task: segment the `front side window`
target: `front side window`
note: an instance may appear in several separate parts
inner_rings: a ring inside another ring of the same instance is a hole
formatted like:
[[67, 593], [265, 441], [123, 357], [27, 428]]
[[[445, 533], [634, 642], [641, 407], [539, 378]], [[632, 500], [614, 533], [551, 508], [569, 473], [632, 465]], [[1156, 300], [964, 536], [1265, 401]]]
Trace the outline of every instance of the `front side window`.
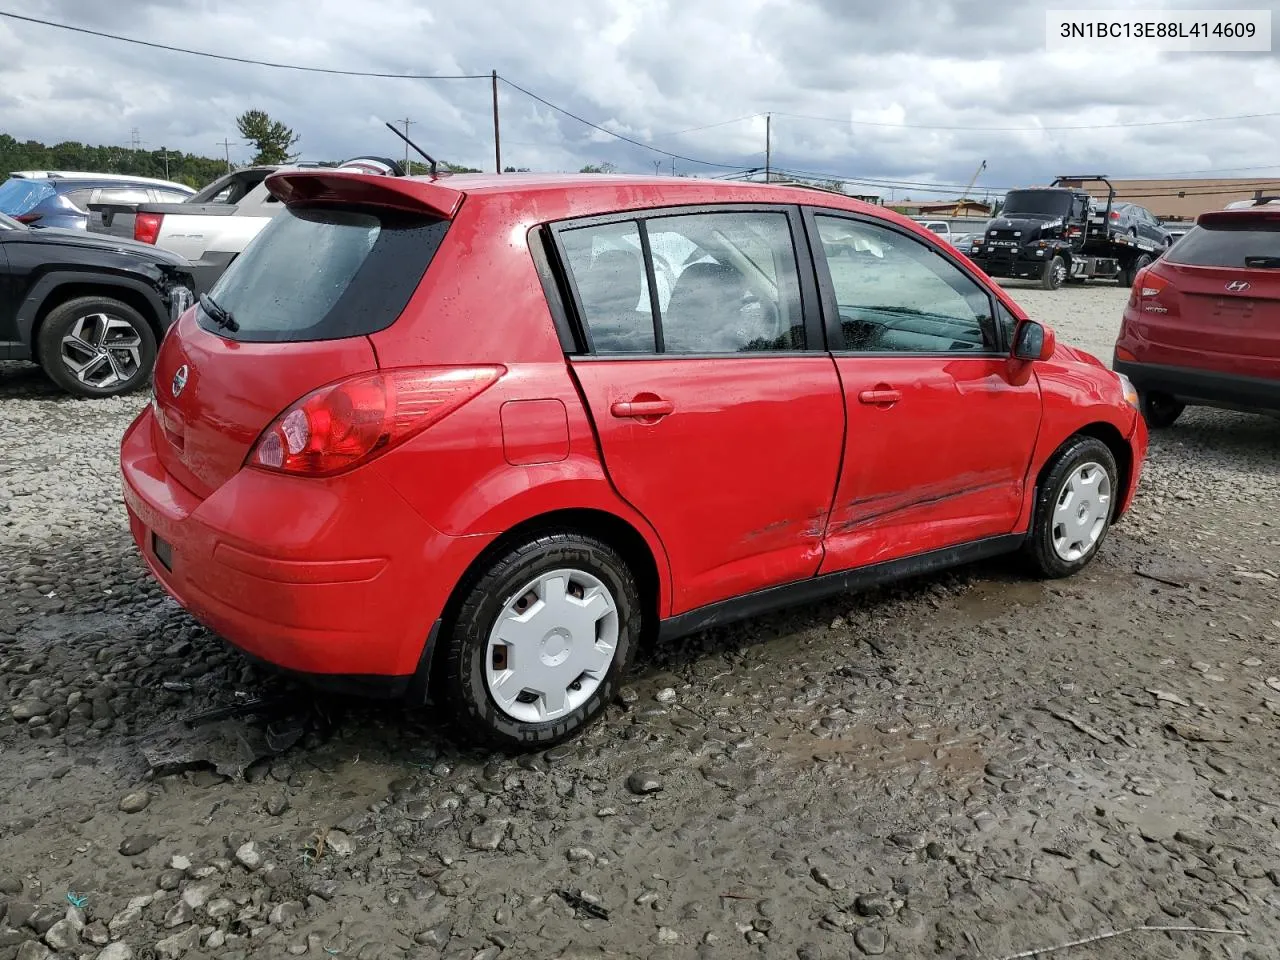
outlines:
[[847, 218], [819, 215], [815, 217], [839, 317], [843, 343], [837, 349], [874, 353], [991, 353], [999, 350], [999, 337], [988, 292], [938, 252], [915, 239], [880, 226]]
[[[785, 213], [730, 211], [657, 217], [562, 231], [561, 238], [568, 266], [577, 287], [580, 311], [596, 353], [731, 354], [797, 350], [805, 348], [803, 314], [796, 260], [788, 218]], [[646, 239], [650, 260], [644, 260]]]

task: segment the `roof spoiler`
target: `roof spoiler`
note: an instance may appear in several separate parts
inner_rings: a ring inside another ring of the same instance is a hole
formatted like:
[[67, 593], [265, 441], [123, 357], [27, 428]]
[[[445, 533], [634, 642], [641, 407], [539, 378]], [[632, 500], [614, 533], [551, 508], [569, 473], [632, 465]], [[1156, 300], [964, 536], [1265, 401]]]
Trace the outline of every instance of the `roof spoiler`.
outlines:
[[374, 175], [329, 169], [324, 170], [306, 169], [282, 171], [268, 175], [266, 182], [269, 192], [287, 205], [310, 204], [334, 204], [367, 206], [421, 213], [425, 212], [450, 220], [456, 215], [464, 195], [461, 191], [431, 182], [400, 177]]
[[1260, 220], [1280, 220], [1280, 205], [1270, 207], [1263, 205], [1231, 210], [1210, 211], [1199, 215], [1195, 221], [1197, 225], [1211, 227], [1215, 226], [1224, 227], [1237, 226]]

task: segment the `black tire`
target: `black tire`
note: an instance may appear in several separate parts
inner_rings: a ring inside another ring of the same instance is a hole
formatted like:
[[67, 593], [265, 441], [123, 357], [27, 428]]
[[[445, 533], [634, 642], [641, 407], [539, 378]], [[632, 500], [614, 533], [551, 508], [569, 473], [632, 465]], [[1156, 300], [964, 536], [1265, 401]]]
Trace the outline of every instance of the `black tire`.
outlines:
[[[139, 389], [149, 382], [158, 348], [154, 332], [142, 315], [130, 305], [106, 296], [86, 296], [70, 300], [54, 308], [45, 319], [39, 330], [37, 355], [45, 372], [63, 390], [81, 397], [96, 398], [120, 395]], [[76, 336], [80, 343], [63, 343], [69, 336]], [[78, 373], [72, 362], [87, 364]]]
[[1150, 265], [1152, 258], [1146, 254], [1141, 254], [1126, 270], [1122, 271], [1120, 279], [1121, 285], [1132, 288], [1136, 281], [1137, 275], [1141, 270]]
[[[503, 553], [465, 589], [466, 593], [447, 633], [436, 687], [461, 737], [481, 745], [503, 749], [544, 749], [576, 735], [598, 717], [610, 703], [630, 666], [642, 628], [642, 607], [635, 579], [619, 552], [598, 539], [578, 533], [562, 532], [541, 535]], [[560, 718], [539, 723], [521, 721], [503, 711], [491, 695], [484, 675], [490, 633], [513, 593], [538, 576], [559, 569], [578, 569], [598, 579], [613, 594], [618, 616], [618, 637], [613, 660], [598, 687], [584, 703]]]
[[1055, 255], [1045, 263], [1040, 281], [1042, 289], [1051, 290], [1059, 289], [1066, 279], [1067, 273], [1065, 264], [1061, 255]]
[[1158, 392], [1139, 391], [1139, 400], [1140, 410], [1149, 429], [1164, 429], [1172, 426], [1185, 409], [1185, 404], [1170, 395]]
[[[1055, 454], [1041, 484], [1037, 487], [1031, 527], [1023, 551], [1037, 573], [1044, 578], [1058, 578], [1072, 575], [1088, 565], [1104, 542], [1114, 516], [1114, 506], [1123, 493], [1118, 487], [1118, 472], [1113, 454], [1103, 442], [1093, 437], [1077, 436], [1067, 440]], [[1064, 493], [1067, 482], [1078, 469], [1090, 463], [1100, 464], [1109, 479], [1111, 509], [1107, 512], [1102, 530], [1090, 548], [1077, 558], [1065, 559], [1054, 548], [1053, 512]]]

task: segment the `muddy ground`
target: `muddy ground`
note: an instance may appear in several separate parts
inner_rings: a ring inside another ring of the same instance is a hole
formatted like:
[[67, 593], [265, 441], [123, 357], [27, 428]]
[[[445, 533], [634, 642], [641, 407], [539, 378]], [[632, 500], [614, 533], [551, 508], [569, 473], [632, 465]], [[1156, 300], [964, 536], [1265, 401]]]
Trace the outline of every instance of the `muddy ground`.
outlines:
[[[1027, 579], [1015, 561], [998, 561], [741, 624], [642, 652], [632, 684], [600, 724], [571, 745], [520, 759], [467, 752], [440, 734], [430, 712], [305, 697], [246, 666], [149, 583], [130, 543], [117, 490], [116, 442], [144, 398], [80, 403], [60, 395], [32, 368], [0, 363], [0, 959], [332, 956], [362, 958], [744, 957], [1007, 957], [1142, 925], [1195, 927], [1218, 932], [1134, 932], [1065, 950], [1054, 957], [1280, 958], [1280, 420], [1195, 410], [1155, 441], [1137, 506], [1084, 575], [1047, 585]], [[1051, 292], [1011, 285], [1018, 298], [1068, 340], [1108, 358], [1125, 292], [1102, 286]], [[184, 726], [184, 717], [266, 696], [265, 713]]]

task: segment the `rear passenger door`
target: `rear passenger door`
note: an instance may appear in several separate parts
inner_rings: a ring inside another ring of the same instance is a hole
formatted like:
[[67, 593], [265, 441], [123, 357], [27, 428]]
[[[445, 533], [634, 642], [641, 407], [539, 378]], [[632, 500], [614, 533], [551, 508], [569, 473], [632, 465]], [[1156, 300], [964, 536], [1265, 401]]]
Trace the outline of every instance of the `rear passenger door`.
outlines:
[[1011, 317], [998, 311], [992, 295], [961, 267], [931, 245], [885, 222], [816, 209], [809, 224], [824, 298], [828, 337], [842, 382], [849, 433], [825, 550], [822, 573], [898, 559], [1014, 531], [1027, 492], [1026, 479], [1042, 413], [1038, 384], [1027, 365], [1010, 362]]
[[664, 543], [672, 568], [673, 615], [763, 588], [814, 576], [822, 560], [822, 535], [836, 483], [844, 439], [843, 401], [833, 359], [825, 352], [811, 268], [796, 251], [805, 250], [799, 212], [789, 208], [717, 207], [673, 210], [560, 224], [553, 231], [575, 304], [580, 342], [569, 361], [588, 405], [609, 475], [619, 494], [648, 519]]

